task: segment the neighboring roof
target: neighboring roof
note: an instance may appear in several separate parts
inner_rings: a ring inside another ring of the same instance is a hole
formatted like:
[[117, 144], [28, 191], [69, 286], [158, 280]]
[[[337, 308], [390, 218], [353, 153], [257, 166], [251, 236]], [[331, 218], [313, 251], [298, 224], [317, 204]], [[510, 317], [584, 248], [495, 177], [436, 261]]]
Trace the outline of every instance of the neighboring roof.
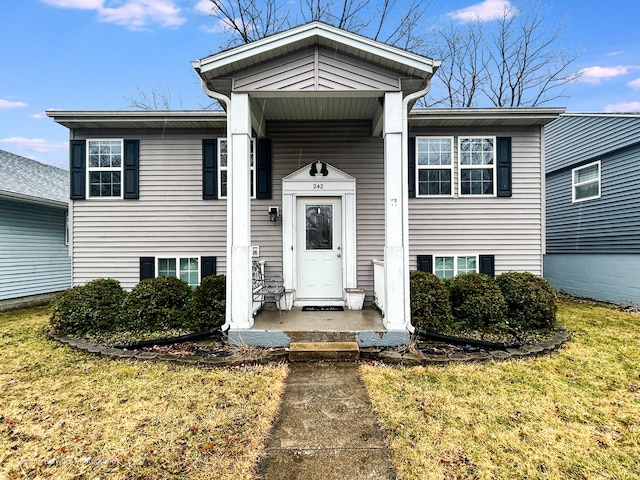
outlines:
[[640, 144], [640, 113], [566, 113], [545, 127], [545, 140], [546, 172], [548, 173], [590, 162], [625, 148]]
[[478, 126], [486, 127], [507, 126], [543, 126], [555, 120], [566, 109], [552, 107], [546, 108], [538, 107], [536, 108], [460, 108], [414, 109], [409, 114], [409, 124], [413, 127], [443, 127]]
[[0, 150], [0, 197], [6, 197], [29, 202], [63, 207], [68, 204], [69, 194], [69, 175], [68, 171], [50, 165], [46, 165], [31, 159]]
[[226, 115], [225, 111], [207, 110], [183, 111], [162, 110], [158, 111], [154, 110], [132, 111], [121, 110], [117, 111], [81, 111], [47, 110], [46, 114], [60, 124], [68, 128], [81, 129], [132, 128], [183, 128], [187, 129], [208, 128], [226, 128]]
[[401, 73], [404, 77], [419, 79], [425, 81], [432, 77], [441, 62], [346, 31], [321, 22], [314, 21], [237, 47], [232, 48], [192, 62], [193, 67], [203, 79], [210, 83], [215, 79], [230, 76], [234, 73], [260, 63], [275, 59], [309, 47], [313, 45], [319, 45], [364, 61]]

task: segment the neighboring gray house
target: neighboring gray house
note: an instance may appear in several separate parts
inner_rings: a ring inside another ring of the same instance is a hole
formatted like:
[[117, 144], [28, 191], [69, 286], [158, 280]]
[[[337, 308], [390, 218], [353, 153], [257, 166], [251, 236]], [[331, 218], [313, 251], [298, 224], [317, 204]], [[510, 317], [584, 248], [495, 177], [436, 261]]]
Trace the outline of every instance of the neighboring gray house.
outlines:
[[267, 275], [282, 275], [287, 293], [285, 306], [345, 306], [352, 288], [365, 289], [367, 305], [375, 302], [381, 308], [385, 333], [376, 336], [378, 344], [407, 342], [412, 331], [409, 308], [409, 270], [419, 268], [447, 278], [465, 272], [497, 273], [522, 269], [541, 275], [544, 240], [542, 128], [564, 110], [556, 108], [504, 109], [412, 109], [413, 104], [428, 93], [438, 62], [316, 21], [191, 63], [201, 78], [204, 92], [224, 105], [224, 111], [48, 111], [48, 115], [71, 131], [71, 249], [74, 285], [99, 277], [115, 277], [129, 290], [142, 279], [158, 275], [177, 275], [195, 286], [205, 274], [224, 273], [227, 277], [227, 310], [225, 327], [248, 343], [253, 343], [252, 260], [265, 261]]
[[0, 150], [0, 311], [17, 307], [44, 303], [50, 299], [53, 293], [67, 289], [71, 286], [71, 265], [67, 244], [66, 229], [69, 189], [69, 176], [68, 171]]
[[617, 114], [596, 113], [592, 114], [564, 114], [545, 128], [546, 144], [546, 160], [547, 244], [544, 262], [544, 276], [558, 289], [574, 295], [622, 304], [640, 305], [640, 114]]

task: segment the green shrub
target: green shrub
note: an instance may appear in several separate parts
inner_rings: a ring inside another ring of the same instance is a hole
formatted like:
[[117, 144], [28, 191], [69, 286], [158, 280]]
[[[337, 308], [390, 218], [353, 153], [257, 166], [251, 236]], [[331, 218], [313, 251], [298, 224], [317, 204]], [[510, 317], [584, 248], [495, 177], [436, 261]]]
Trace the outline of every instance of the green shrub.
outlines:
[[192, 294], [192, 289], [187, 283], [175, 277], [169, 276], [162, 276], [144, 280], [134, 287], [128, 295], [123, 303], [120, 329], [127, 331], [157, 331], [169, 329], [183, 329], [189, 318], [188, 313], [189, 300]]
[[225, 276], [221, 275], [215, 276], [213, 275], [203, 278], [200, 285], [194, 290], [190, 306], [190, 317], [185, 327], [195, 332], [204, 331], [221, 326], [224, 322], [225, 316], [226, 281]]
[[492, 331], [503, 330], [506, 326], [505, 321], [507, 317], [507, 306], [500, 289], [493, 278], [483, 274], [469, 273], [458, 276], [449, 284], [451, 304], [456, 326], [459, 330], [481, 330]]
[[544, 279], [528, 272], [507, 272], [497, 276], [496, 281], [503, 294], [509, 310], [509, 326], [518, 331], [552, 328], [555, 324], [557, 307], [556, 303], [557, 297], [556, 293], [552, 286]]
[[53, 300], [50, 321], [53, 332], [60, 334], [82, 334], [109, 331], [115, 329], [121, 310], [121, 305], [126, 294], [116, 279], [97, 279], [80, 286], [76, 286], [58, 294]]
[[412, 323], [416, 328], [438, 332], [443, 332], [448, 329], [453, 319], [448, 291], [442, 282], [433, 274], [420, 271], [411, 271], [410, 276], [410, 299]]

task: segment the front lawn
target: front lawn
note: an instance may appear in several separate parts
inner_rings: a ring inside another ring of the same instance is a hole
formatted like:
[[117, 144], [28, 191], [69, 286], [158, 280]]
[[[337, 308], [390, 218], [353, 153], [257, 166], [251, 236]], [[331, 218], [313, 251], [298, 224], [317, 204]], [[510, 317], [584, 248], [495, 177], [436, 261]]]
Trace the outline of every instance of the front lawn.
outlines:
[[42, 308], [0, 314], [0, 479], [52, 478], [59, 479], [95, 478], [126, 479], [186, 478], [191, 479], [249, 479], [254, 477], [258, 460], [265, 450], [265, 440], [277, 411], [288, 368], [283, 365], [209, 369], [171, 364], [106, 359], [89, 355], [46, 339], [44, 332], [48, 325], [48, 310]]
[[558, 320], [573, 332], [573, 340], [552, 356], [487, 364], [451, 364], [447, 366], [405, 368], [381, 365], [362, 365], [361, 371], [375, 409], [388, 437], [399, 479], [621, 479], [640, 478], [640, 315], [595, 305], [560, 302]]

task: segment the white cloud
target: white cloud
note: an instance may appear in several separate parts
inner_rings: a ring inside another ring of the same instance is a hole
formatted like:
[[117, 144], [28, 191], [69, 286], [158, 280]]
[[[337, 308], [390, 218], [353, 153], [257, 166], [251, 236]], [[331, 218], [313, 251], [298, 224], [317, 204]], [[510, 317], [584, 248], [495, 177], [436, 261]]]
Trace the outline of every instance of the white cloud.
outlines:
[[640, 102], [620, 102], [622, 103], [610, 104], [605, 107], [605, 112], [611, 113], [618, 112], [640, 112]]
[[518, 9], [508, 0], [483, 0], [485, 1], [455, 11], [448, 14], [453, 19], [461, 22], [484, 21], [492, 21], [505, 16], [511, 18], [519, 13]]
[[620, 55], [624, 53], [624, 51], [620, 50], [616, 51], [613, 51], [606, 54], [606, 56], [616, 56]]
[[71, 8], [89, 10], [102, 8], [103, 0], [40, 0], [44, 3], [55, 7], [64, 8]]
[[17, 108], [26, 107], [27, 105], [26, 103], [22, 102], [15, 102], [7, 100], [1, 99], [0, 100], [0, 110], [4, 110], [13, 108]]
[[10, 144], [22, 150], [41, 153], [50, 153], [65, 152], [68, 147], [68, 143], [52, 143], [40, 138], [34, 138], [30, 139], [22, 137], [12, 137], [0, 139], [0, 143]]
[[175, 27], [183, 24], [187, 20], [181, 15], [181, 11], [172, 0], [48, 0], [40, 0], [53, 7], [89, 10], [95, 10], [100, 21], [124, 26], [130, 29], [138, 30], [154, 24], [164, 27]]
[[199, 0], [194, 7], [194, 11], [207, 15], [211, 14], [214, 9], [215, 9], [214, 4], [210, 1], [212, 0]]
[[638, 90], [640, 90], [640, 79], [637, 79], [627, 83], [629, 84], [626, 84], [633, 89]]
[[605, 80], [628, 74], [630, 70], [638, 67], [621, 66], [607, 67], [595, 66], [582, 69], [579, 73], [578, 80], [594, 84], [598, 84]]
[[32, 115], [31, 114], [31, 118], [36, 119], [42, 119], [46, 118], [46, 114], [43, 112], [39, 112], [41, 113], [36, 113]]

